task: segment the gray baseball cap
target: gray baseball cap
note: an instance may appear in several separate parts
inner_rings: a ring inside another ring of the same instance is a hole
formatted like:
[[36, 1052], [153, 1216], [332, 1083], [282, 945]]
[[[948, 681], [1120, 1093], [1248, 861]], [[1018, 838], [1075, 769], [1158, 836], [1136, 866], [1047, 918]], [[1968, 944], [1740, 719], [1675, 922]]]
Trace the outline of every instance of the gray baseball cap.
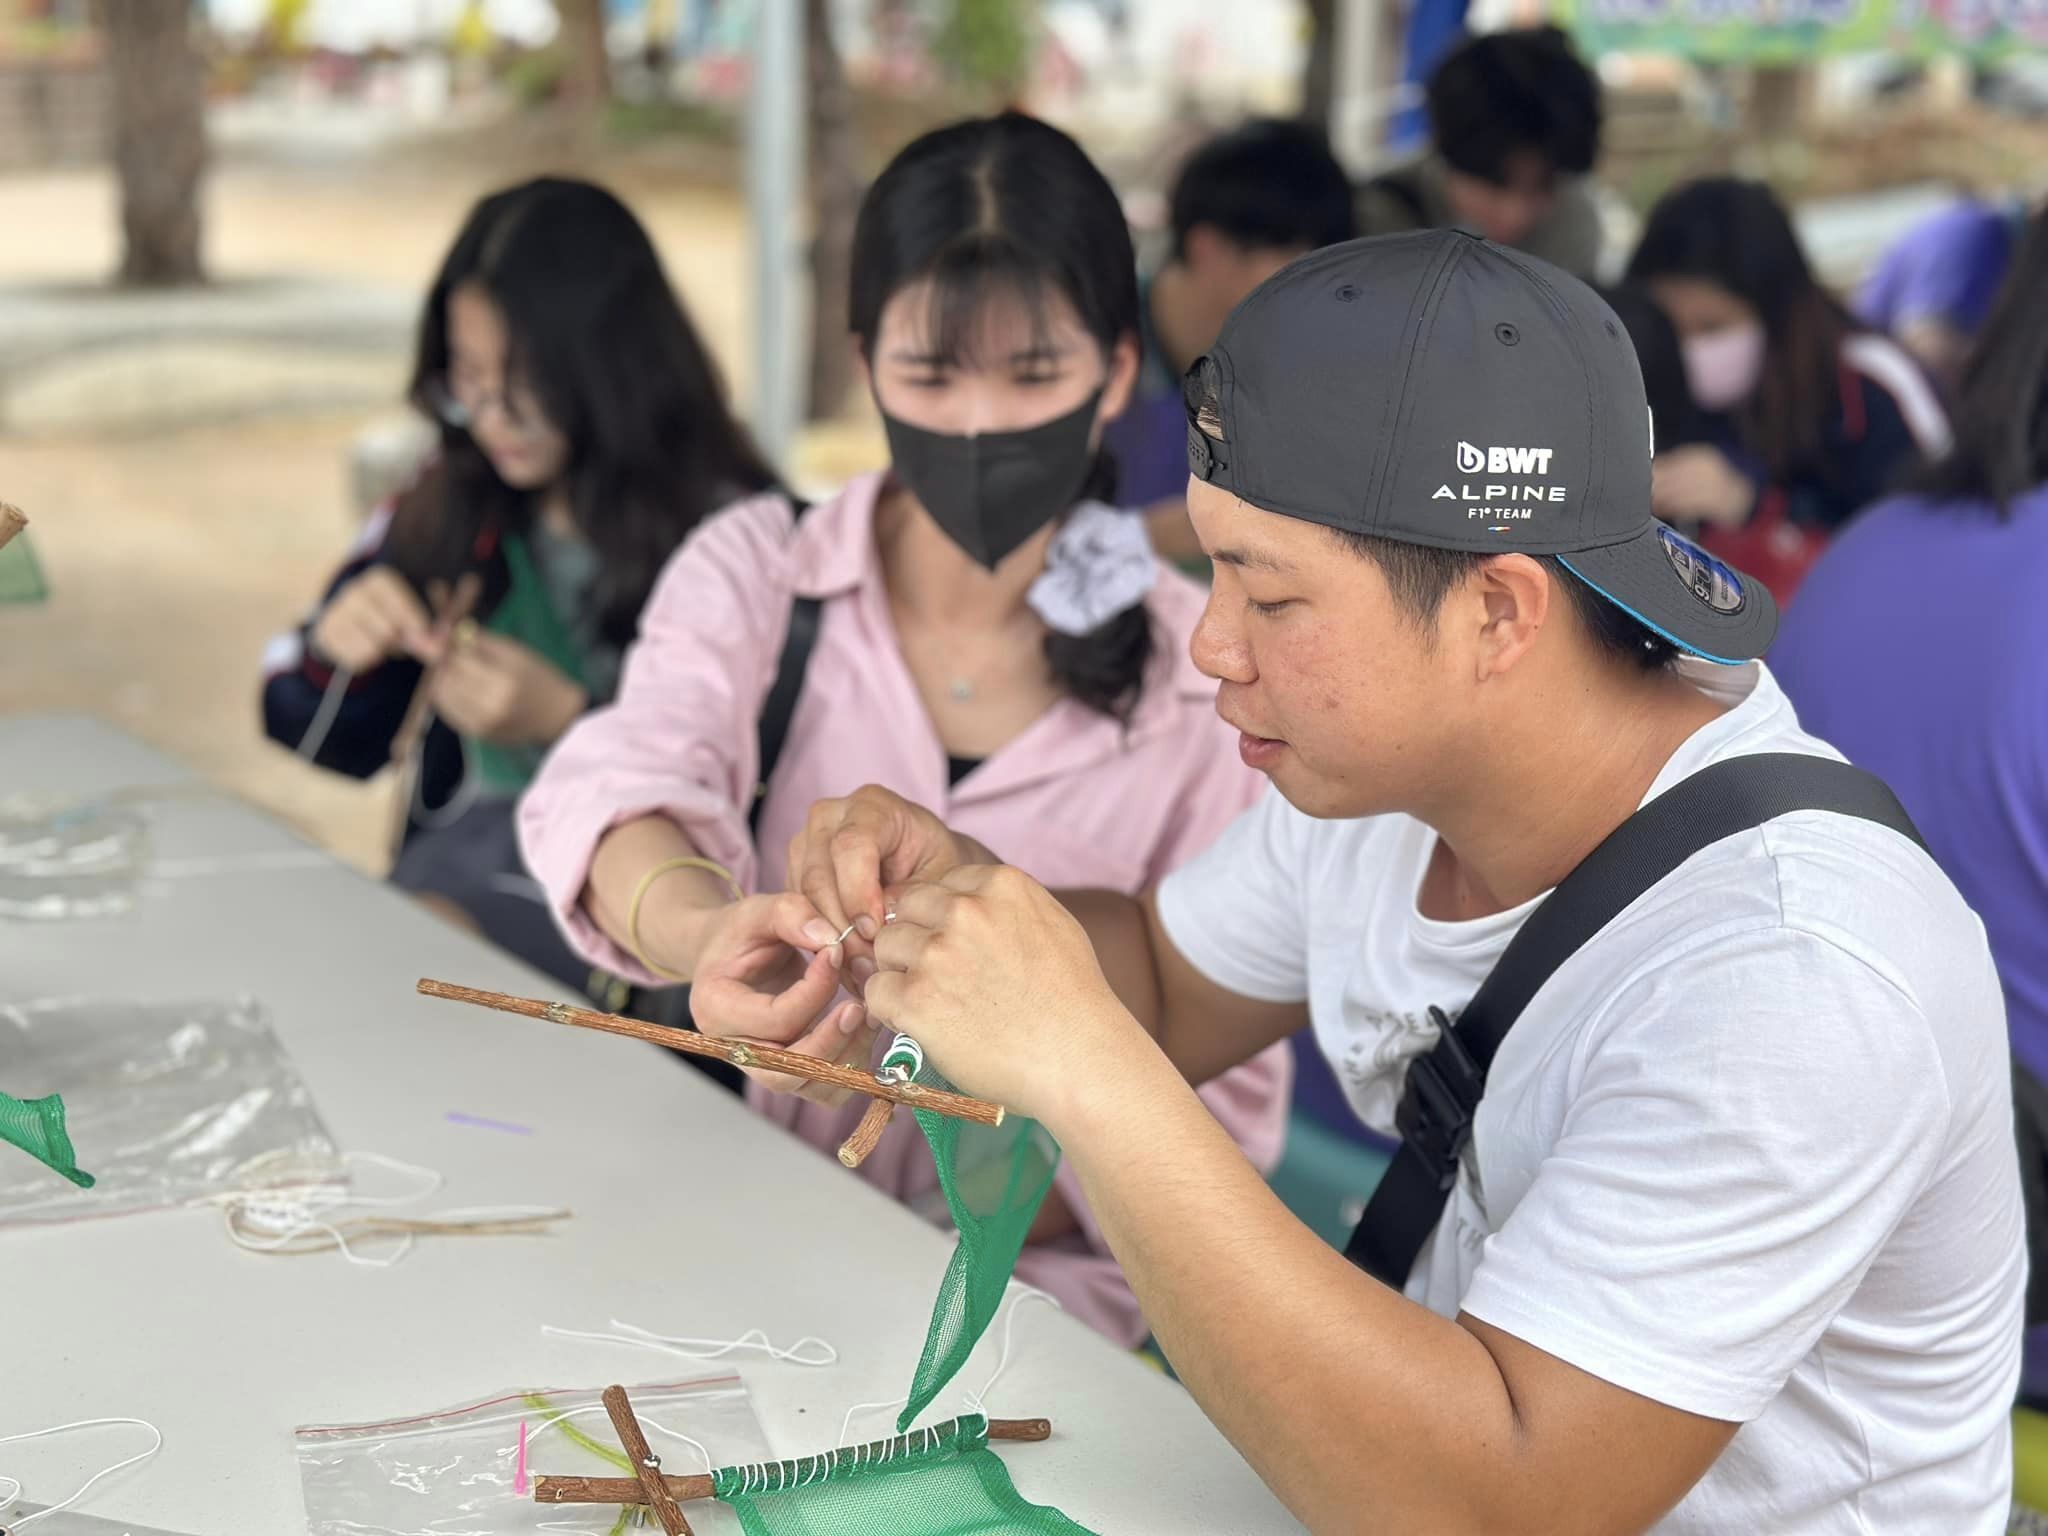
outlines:
[[[1761, 657], [1775, 636], [1778, 612], [1768, 591], [1654, 518], [1650, 512], [1653, 429], [1633, 345], [1617, 317], [1589, 287], [1547, 263], [1459, 231], [1434, 230], [1348, 242], [1301, 257], [1261, 285], [1233, 311], [1212, 351], [1190, 371], [1187, 387], [1190, 473], [1262, 509], [1362, 534], [1455, 550], [1556, 556], [1580, 581], [1686, 651], [1726, 665]], [[1212, 395], [1220, 417], [1220, 436], [1197, 425], [1198, 405]]]

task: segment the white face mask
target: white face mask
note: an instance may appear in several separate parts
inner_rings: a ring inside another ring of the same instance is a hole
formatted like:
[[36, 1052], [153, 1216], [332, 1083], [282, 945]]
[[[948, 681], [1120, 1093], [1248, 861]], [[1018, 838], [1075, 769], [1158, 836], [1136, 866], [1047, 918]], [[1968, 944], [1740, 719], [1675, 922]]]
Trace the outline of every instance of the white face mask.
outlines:
[[1753, 395], [1761, 376], [1766, 352], [1766, 336], [1761, 324], [1751, 323], [1718, 330], [1684, 340], [1681, 350], [1689, 388], [1697, 404], [1708, 411], [1724, 411]]

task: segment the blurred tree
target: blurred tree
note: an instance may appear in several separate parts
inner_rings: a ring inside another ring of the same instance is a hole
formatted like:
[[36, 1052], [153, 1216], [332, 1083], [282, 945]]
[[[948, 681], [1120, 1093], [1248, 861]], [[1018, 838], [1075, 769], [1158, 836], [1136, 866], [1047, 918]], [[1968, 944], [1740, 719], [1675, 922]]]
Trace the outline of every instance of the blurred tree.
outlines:
[[95, 0], [91, 14], [106, 44], [114, 158], [119, 183], [124, 247], [120, 281], [132, 285], [166, 286], [203, 281], [200, 192], [208, 155], [204, 115], [204, 64], [193, 40], [194, 11], [190, 0]]
[[1033, 0], [949, 0], [932, 48], [936, 59], [958, 82], [999, 104], [1013, 104], [1021, 98], [1028, 81], [1036, 45], [1036, 6]]
[[592, 109], [601, 108], [611, 95], [605, 0], [556, 0], [561, 24], [560, 43], [566, 63], [561, 86], [563, 100]]
[[860, 195], [860, 170], [850, 89], [832, 30], [830, 0], [805, 0], [808, 102], [808, 145], [813, 219], [811, 332], [806, 400], [808, 420], [832, 419], [843, 406], [855, 372], [848, 328], [852, 240]]
[[270, 46], [280, 53], [290, 55], [300, 52], [304, 47], [305, 27], [312, 0], [266, 0], [264, 33]]

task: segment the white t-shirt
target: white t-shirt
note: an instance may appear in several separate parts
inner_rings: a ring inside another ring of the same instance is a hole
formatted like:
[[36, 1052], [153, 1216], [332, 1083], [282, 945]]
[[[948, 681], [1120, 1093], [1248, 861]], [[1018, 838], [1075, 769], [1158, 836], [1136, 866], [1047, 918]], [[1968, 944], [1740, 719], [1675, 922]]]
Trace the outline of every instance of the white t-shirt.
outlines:
[[[1462, 1310], [1603, 1379], [1666, 1404], [1743, 1427], [1658, 1532], [1998, 1536], [2006, 1529], [2025, 1264], [2002, 997], [1980, 923], [1929, 857], [1903, 837], [1857, 818], [1803, 811], [1708, 847], [1583, 946], [1530, 1002], [1494, 1060], [1463, 1176], [1407, 1292], [1446, 1317]], [[1474, 922], [1433, 922], [1415, 909], [1436, 834], [1405, 815], [1319, 823], [1270, 792], [1208, 852], [1165, 880], [1157, 904], [1173, 944], [1211, 980], [1250, 999], [1308, 1002], [1316, 1037], [1361, 1119], [1389, 1132], [1407, 1061], [1434, 1043], [1426, 1009], [1461, 1010], [1535, 903]], [[1733, 708], [1687, 739], [1652, 785], [1651, 797], [1713, 761], [1763, 751], [1833, 752], [1799, 730], [1792, 708], [1762, 666], [1687, 672]]]

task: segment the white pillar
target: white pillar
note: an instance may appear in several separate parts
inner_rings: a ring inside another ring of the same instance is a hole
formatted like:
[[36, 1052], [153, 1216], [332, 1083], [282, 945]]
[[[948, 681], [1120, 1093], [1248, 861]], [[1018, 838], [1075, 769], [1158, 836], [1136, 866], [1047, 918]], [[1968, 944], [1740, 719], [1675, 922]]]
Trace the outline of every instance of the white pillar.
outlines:
[[797, 349], [803, 300], [797, 283], [803, 266], [800, 239], [803, 223], [805, 120], [803, 81], [805, 53], [803, 0], [754, 0], [754, 39], [747, 121], [747, 178], [754, 275], [754, 379], [752, 425], [757, 440], [771, 462], [785, 469], [802, 414], [802, 369]]
[[1333, 42], [1335, 50], [1330, 135], [1333, 152], [1349, 172], [1359, 177], [1377, 168], [1383, 132], [1383, 105], [1377, 98], [1378, 8], [1391, 0], [1337, 0]]

